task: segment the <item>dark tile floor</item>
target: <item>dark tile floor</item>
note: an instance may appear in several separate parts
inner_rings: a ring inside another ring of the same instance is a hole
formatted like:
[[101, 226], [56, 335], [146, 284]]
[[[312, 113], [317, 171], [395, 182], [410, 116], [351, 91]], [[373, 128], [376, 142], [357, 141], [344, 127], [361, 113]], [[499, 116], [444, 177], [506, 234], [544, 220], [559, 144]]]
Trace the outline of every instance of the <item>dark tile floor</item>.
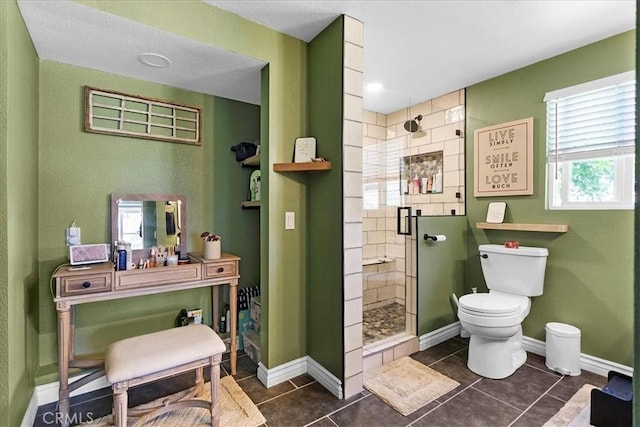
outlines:
[[[467, 340], [455, 338], [411, 356], [416, 360], [458, 381], [461, 386], [405, 417], [400, 414], [366, 390], [348, 399], [342, 400], [337, 399], [312, 378], [306, 374], [267, 389], [256, 378], [256, 365], [246, 356], [239, 357], [236, 381], [264, 414], [268, 427], [293, 426], [335, 427], [350, 426], [444, 426], [448, 427], [461, 426], [541, 426], [559, 410], [583, 384], [589, 383], [602, 388], [606, 383], [606, 378], [586, 371], [575, 377], [563, 376], [547, 369], [543, 357], [530, 353], [526, 364], [505, 380], [493, 380], [480, 377], [466, 368]], [[110, 412], [111, 400], [110, 389], [102, 389], [72, 399], [72, 414], [83, 414], [85, 420], [105, 415]], [[190, 385], [190, 375], [184, 375], [168, 381], [160, 382], [132, 389], [130, 393], [130, 400], [133, 405], [175, 392]], [[39, 407], [35, 426], [51, 426], [51, 414], [55, 409], [55, 403]], [[227, 375], [230, 367], [228, 359], [222, 363], [223, 375]]]

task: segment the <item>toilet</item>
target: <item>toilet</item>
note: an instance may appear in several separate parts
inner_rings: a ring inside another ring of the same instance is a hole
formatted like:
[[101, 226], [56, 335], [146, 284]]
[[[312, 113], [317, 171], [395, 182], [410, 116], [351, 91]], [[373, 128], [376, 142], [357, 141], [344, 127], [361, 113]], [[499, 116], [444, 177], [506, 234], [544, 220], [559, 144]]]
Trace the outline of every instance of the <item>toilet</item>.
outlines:
[[542, 295], [543, 291], [544, 277], [548, 252], [546, 248], [527, 247], [507, 248], [501, 245], [488, 244], [479, 246], [479, 252], [483, 274], [489, 293], [475, 293], [462, 296], [458, 302], [458, 316], [462, 328], [470, 334], [467, 365], [473, 372], [484, 377], [494, 379], [504, 379], [525, 363], [527, 357], [522, 345], [522, 332], [521, 323], [529, 313], [531, 305], [530, 297]]

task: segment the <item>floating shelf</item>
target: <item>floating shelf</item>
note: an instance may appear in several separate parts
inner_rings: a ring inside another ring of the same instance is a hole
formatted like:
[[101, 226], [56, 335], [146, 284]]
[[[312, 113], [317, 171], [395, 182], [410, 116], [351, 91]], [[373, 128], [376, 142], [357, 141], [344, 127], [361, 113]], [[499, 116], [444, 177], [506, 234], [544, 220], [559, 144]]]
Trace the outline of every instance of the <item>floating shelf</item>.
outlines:
[[278, 172], [305, 172], [326, 171], [332, 169], [332, 163], [329, 161], [324, 161], [320, 162], [314, 162], [292, 163], [277, 163], [273, 164], [273, 171]]
[[569, 228], [567, 224], [533, 224], [511, 223], [497, 223], [477, 222], [475, 226], [479, 229], [506, 230], [515, 231], [549, 232], [562, 233], [567, 232]]
[[247, 158], [241, 162], [241, 165], [245, 167], [256, 167], [260, 166], [260, 153], [255, 155]]
[[258, 200], [256, 201], [245, 201], [241, 203], [242, 208], [260, 208], [260, 201]]

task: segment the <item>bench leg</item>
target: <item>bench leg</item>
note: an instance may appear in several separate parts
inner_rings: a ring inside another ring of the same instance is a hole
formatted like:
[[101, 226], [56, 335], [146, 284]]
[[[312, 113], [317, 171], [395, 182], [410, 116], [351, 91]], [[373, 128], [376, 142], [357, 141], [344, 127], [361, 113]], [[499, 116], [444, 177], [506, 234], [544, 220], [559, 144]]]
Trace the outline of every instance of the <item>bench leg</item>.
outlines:
[[196, 368], [195, 390], [195, 397], [201, 397], [204, 392], [204, 383], [203, 368], [204, 367], [200, 366]]
[[128, 391], [128, 381], [122, 381], [112, 385], [113, 393], [113, 411], [114, 423], [116, 427], [127, 427], [127, 421]]
[[222, 356], [223, 355], [220, 354], [212, 356], [211, 361], [211, 379], [210, 383], [211, 387], [211, 421], [212, 427], [218, 427], [220, 422], [221, 405], [219, 400], [218, 391], [220, 383], [220, 366], [219, 366]]

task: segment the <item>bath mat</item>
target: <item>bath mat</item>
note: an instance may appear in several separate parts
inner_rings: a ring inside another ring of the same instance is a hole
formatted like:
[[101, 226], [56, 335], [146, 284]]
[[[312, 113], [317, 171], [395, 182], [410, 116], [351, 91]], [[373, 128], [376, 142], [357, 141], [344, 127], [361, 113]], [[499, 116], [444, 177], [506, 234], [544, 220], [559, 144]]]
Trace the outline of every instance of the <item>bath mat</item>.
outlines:
[[[230, 427], [257, 427], [266, 423], [266, 419], [251, 400], [237, 384], [232, 376], [226, 376], [221, 378], [218, 394], [221, 401], [222, 412], [219, 426]], [[192, 408], [176, 410], [159, 416], [144, 424], [145, 427], [184, 427], [211, 426], [211, 420], [209, 411], [203, 408]], [[111, 414], [88, 423], [85, 425], [104, 427], [113, 427]], [[153, 406], [167, 398], [166, 396], [151, 402], [137, 407], [143, 408], [149, 405]], [[207, 382], [205, 386], [206, 394], [201, 398], [210, 400], [210, 386]]]
[[597, 386], [589, 384], [585, 384], [570, 398], [557, 414], [544, 424], [544, 427], [581, 427], [590, 425], [590, 398], [591, 390]]
[[403, 415], [408, 415], [425, 405], [457, 387], [459, 383], [409, 357], [404, 357], [400, 359], [381, 366], [365, 373], [364, 382], [364, 387]]

